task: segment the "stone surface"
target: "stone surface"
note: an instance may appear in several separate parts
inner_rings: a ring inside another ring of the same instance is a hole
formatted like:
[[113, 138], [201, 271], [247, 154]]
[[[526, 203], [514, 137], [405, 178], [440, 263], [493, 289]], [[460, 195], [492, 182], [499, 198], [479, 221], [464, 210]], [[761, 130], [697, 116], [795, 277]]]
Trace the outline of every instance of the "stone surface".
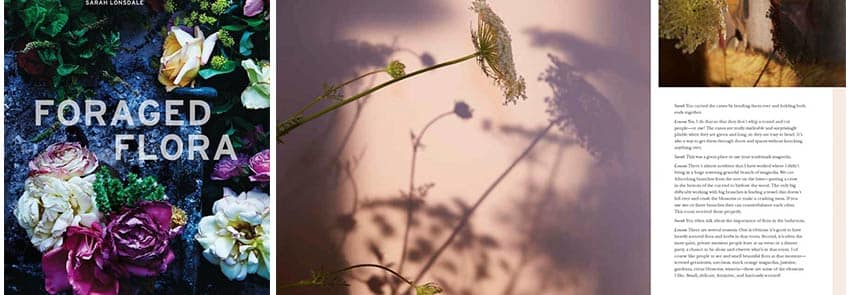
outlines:
[[[7, 51], [4, 56], [5, 78], [4, 100], [5, 124], [5, 177], [4, 181], [5, 239], [5, 292], [12, 294], [45, 294], [41, 265], [41, 254], [31, 245], [25, 232], [17, 223], [12, 212], [20, 195], [28, 172], [27, 162], [50, 144], [70, 140], [84, 140], [97, 156], [101, 164], [111, 166], [123, 177], [132, 172], [140, 175], [156, 177], [166, 188], [169, 201], [187, 212], [188, 222], [183, 234], [171, 243], [177, 257], [166, 273], [157, 277], [153, 283], [142, 278], [122, 283], [122, 287], [138, 284], [140, 293], [179, 294], [201, 294], [225, 292], [235, 294], [261, 294], [269, 292], [268, 281], [254, 276], [243, 282], [230, 282], [211, 264], [202, 258], [200, 245], [194, 240], [200, 218], [211, 212], [202, 212], [203, 203], [213, 203], [215, 198], [202, 196], [204, 181], [204, 165], [213, 165], [199, 160], [189, 161], [185, 146], [180, 160], [139, 161], [137, 149], [143, 148], [149, 154], [159, 154], [160, 139], [169, 134], [175, 134], [186, 141], [189, 134], [202, 134], [201, 127], [195, 126], [130, 126], [126, 123], [115, 126], [84, 125], [68, 128], [61, 127], [39, 143], [30, 141], [49, 126], [35, 126], [35, 99], [46, 99], [52, 97], [49, 89], [43, 84], [29, 80], [16, 68], [13, 51]], [[163, 105], [166, 94], [156, 79], [157, 68], [151, 61], [159, 58], [163, 38], [159, 31], [167, 20], [163, 14], [153, 15], [142, 6], [139, 11], [148, 16], [151, 23], [144, 26], [130, 23], [120, 23], [121, 49], [114, 59], [115, 73], [123, 82], [106, 81], [98, 74], [83, 83], [95, 90], [94, 99], [103, 100], [107, 106], [106, 120], [111, 117], [119, 100], [126, 100], [132, 113], [136, 112], [140, 103], [147, 99], [156, 99]], [[144, 147], [133, 142], [119, 161], [115, 159], [115, 134], [145, 135]], [[44, 122], [55, 123], [55, 109], [51, 109]]]

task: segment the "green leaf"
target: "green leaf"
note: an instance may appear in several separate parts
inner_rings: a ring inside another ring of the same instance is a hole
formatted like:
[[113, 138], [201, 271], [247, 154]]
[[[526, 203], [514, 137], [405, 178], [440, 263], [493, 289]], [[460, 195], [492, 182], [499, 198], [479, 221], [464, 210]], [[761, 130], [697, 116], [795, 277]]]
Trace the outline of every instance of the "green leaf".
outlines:
[[213, 109], [212, 110], [213, 114], [217, 114], [216, 115], [224, 113], [230, 110], [234, 106], [236, 105], [235, 101], [237, 100], [233, 99], [225, 99], [223, 103], [217, 103], [213, 105]]
[[52, 77], [52, 82], [53, 86], [56, 90], [57, 97], [60, 98], [64, 98], [65, 96], [65, 90], [63, 87], [59, 87], [61, 82], [62, 82], [62, 76], [56, 75]]
[[254, 128], [253, 124], [248, 121], [244, 118], [240, 117], [232, 117], [231, 122], [235, 127], [240, 129], [241, 130], [250, 130]]
[[82, 10], [79, 15], [75, 18], [78, 23], [83, 24], [89, 24], [94, 23], [98, 21], [97, 15], [96, 15], [92, 12], [88, 10]]
[[257, 28], [267, 23], [267, 22], [264, 18], [260, 17], [256, 18], [243, 18], [242, 20], [249, 26], [253, 28]]
[[81, 11], [85, 5], [85, 0], [63, 0], [63, 5], [68, 8], [69, 12], [69, 14], [75, 14]]
[[126, 206], [129, 207], [135, 206], [139, 201], [162, 201], [165, 197], [164, 187], [157, 182], [156, 179], [150, 176], [142, 178], [133, 173], [128, 173], [126, 183], [111, 175], [104, 166], [96, 173], [96, 178], [92, 186], [95, 193], [95, 201], [100, 211], [108, 213], [119, 209]]
[[69, 32], [73, 38], [79, 38], [85, 35], [85, 33], [87, 33], [89, 29], [88, 27], [84, 27], [79, 29], [73, 30]]
[[233, 147], [236, 150], [242, 149], [244, 145], [244, 144], [241, 139], [242, 138], [236, 137], [232, 139], [231, 139]]
[[62, 29], [68, 22], [68, 15], [64, 13], [58, 13], [53, 15], [53, 20], [46, 26], [42, 27], [40, 30], [51, 37], [55, 37]]
[[102, 33], [102, 37], [104, 41], [104, 43], [98, 47], [107, 55], [110, 56], [115, 56], [120, 45], [120, 32], [113, 32], [107, 35]]
[[240, 47], [239, 51], [241, 55], [246, 56], [250, 56], [252, 53], [253, 47], [254, 47], [250, 37], [253, 33], [254, 32], [247, 31], [245, 32], [244, 32], [240, 40], [240, 41], [239, 45]]
[[79, 57], [83, 59], [88, 59], [92, 58], [93, 54], [94, 54], [94, 50], [90, 48], [85, 48], [79, 55]]
[[222, 30], [231, 31], [240, 31], [244, 30], [247, 26], [243, 24], [233, 24], [231, 25], [226, 25], [221, 27]]
[[56, 71], [59, 76], [67, 76], [73, 73], [73, 72], [79, 68], [79, 65], [69, 64], [63, 64], [58, 67]]
[[50, 48], [46, 48], [37, 51], [39, 57], [42, 61], [43, 62], [48, 65], [52, 65], [58, 63], [58, 59], [57, 52], [55, 49]]
[[21, 17], [23, 21], [25, 27], [29, 29], [31, 37], [34, 37], [37, 30], [46, 17], [47, 9], [38, 5], [39, 4], [35, 4], [25, 9], [21, 13]]
[[82, 47], [88, 40], [88, 38], [87, 38], [84, 37], [76, 39], [68, 40], [68, 45], [72, 46], [73, 47]]
[[217, 75], [225, 74], [233, 72], [235, 69], [237, 64], [233, 61], [229, 60], [222, 65], [221, 69], [206, 68], [199, 70], [198, 74], [205, 79], [208, 79]]

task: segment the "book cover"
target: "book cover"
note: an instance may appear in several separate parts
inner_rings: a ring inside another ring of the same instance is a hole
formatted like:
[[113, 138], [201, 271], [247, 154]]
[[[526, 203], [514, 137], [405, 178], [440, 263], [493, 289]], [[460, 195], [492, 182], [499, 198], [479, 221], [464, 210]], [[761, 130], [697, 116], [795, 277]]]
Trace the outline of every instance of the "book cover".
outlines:
[[4, 96], [5, 290], [6, 294], [146, 294], [269, 293], [271, 248], [270, 169], [271, 8], [268, 0], [162, 1], [5, 0]]

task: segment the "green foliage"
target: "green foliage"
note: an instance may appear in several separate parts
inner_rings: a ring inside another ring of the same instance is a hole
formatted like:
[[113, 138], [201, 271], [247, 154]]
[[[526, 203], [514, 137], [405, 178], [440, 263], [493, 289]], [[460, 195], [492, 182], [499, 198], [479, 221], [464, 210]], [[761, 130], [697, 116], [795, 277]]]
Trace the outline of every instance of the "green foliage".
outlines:
[[90, 95], [79, 83], [78, 79], [100, 69], [111, 66], [109, 59], [117, 53], [120, 38], [118, 32], [110, 29], [108, 13], [98, 13], [99, 9], [85, 8], [85, 0], [6, 0], [6, 7], [5, 39], [8, 47], [19, 42], [26, 42], [24, 49], [17, 54], [35, 51], [41, 62], [54, 70], [53, 74], [43, 78], [50, 80], [58, 100]]
[[231, 5], [229, 1], [227, 0], [215, 0], [210, 6], [211, 12], [218, 15], [224, 14], [230, 7]]
[[157, 182], [155, 178], [149, 176], [140, 179], [136, 174], [130, 173], [127, 177], [127, 181], [123, 182], [119, 179], [111, 175], [107, 168], [103, 167], [97, 173], [93, 188], [96, 194], [95, 200], [98, 207], [101, 212], [107, 213], [116, 211], [126, 206], [132, 206], [141, 201], [161, 201], [165, 199], [164, 187]]
[[228, 47], [228, 48], [233, 47], [234, 44], [235, 46], [235, 41], [228, 31], [227, 30], [223, 28], [222, 30], [219, 30], [219, 40], [223, 46]]
[[237, 63], [221, 55], [217, 55], [212, 57], [210, 61], [210, 67], [203, 69], [199, 71], [199, 75], [205, 79], [208, 79], [214, 76], [222, 74], [227, 74], [232, 72], [237, 68]]

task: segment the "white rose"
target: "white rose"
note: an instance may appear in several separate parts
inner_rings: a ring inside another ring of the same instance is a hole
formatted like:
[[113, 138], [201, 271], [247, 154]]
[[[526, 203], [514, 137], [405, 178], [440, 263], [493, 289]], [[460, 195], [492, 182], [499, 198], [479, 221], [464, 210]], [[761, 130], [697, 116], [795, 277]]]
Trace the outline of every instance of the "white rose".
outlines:
[[255, 190], [243, 193], [237, 196], [231, 189], [225, 188], [223, 197], [213, 204], [213, 215], [203, 217], [199, 224], [196, 238], [204, 249], [203, 254], [206, 259], [212, 263], [220, 266], [223, 274], [231, 280], [244, 280], [247, 274], [255, 273], [267, 279], [269, 278], [270, 252], [270, 228], [269, 195]]
[[249, 80], [249, 84], [243, 91], [241, 95], [241, 100], [246, 109], [264, 109], [270, 107], [270, 86], [271, 72], [270, 63], [267, 61], [260, 61], [259, 66], [251, 59], [242, 60], [241, 66], [245, 69]]
[[36, 176], [26, 179], [24, 192], [18, 200], [14, 213], [19, 224], [25, 229], [31, 241], [42, 253], [62, 245], [64, 234], [68, 226], [90, 226], [99, 219], [99, 214], [93, 199], [95, 195], [92, 185], [95, 179], [95, 175], [90, 175], [84, 178], [76, 176], [66, 180], [50, 176]]

